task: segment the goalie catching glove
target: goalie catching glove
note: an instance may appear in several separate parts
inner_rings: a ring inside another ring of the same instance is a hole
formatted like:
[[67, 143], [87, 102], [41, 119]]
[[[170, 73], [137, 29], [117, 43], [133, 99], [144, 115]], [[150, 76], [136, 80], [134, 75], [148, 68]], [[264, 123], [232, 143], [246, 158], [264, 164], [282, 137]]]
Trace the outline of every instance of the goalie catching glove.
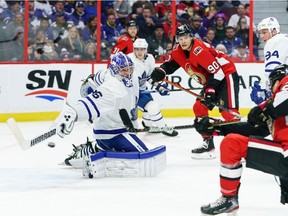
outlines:
[[83, 79], [83, 82], [80, 88], [80, 93], [81, 97], [85, 97], [92, 93], [96, 88], [96, 84], [95, 87], [93, 86], [94, 80], [94, 74], [90, 74], [84, 81]]
[[76, 110], [67, 103], [67, 101], [66, 100], [63, 108], [61, 112], [55, 121], [56, 129], [58, 135], [62, 138], [66, 137], [65, 136], [70, 134], [73, 129], [74, 125], [74, 124], [77, 120], [77, 114]]

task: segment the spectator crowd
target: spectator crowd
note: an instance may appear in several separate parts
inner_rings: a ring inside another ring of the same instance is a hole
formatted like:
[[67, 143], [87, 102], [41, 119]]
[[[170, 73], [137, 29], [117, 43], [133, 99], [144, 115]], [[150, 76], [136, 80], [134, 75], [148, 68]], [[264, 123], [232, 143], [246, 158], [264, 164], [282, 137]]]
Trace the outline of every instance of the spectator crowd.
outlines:
[[[100, 11], [97, 7], [97, 0], [78, 1], [60, 0], [56, 1], [40, 0], [28, 0], [28, 13], [29, 17], [28, 32], [28, 61], [70, 61], [91, 61], [96, 60], [97, 45], [101, 47], [100, 60], [109, 60], [111, 50], [120, 36], [126, 33], [125, 24], [131, 20], [135, 20], [138, 26], [138, 37], [145, 38], [149, 45], [148, 52], [152, 54], [157, 61], [163, 61], [167, 59], [173, 47], [172, 22], [172, 13], [171, 0], [148, 1], [144, 0], [109, 0], [101, 2], [101, 27], [97, 26], [97, 15]], [[255, 27], [253, 23], [253, 53], [249, 53], [249, 4], [244, 4], [236, 0], [209, 1], [205, 0], [185, 0], [176, 2], [176, 25], [186, 24], [190, 26], [195, 37], [199, 38], [226, 53], [236, 62], [241, 62], [251, 59], [258, 60], [258, 40], [255, 33]], [[25, 1], [10, 1], [0, 0], [0, 61], [23, 61], [24, 57]], [[101, 33], [101, 41], [97, 41], [97, 33]]]

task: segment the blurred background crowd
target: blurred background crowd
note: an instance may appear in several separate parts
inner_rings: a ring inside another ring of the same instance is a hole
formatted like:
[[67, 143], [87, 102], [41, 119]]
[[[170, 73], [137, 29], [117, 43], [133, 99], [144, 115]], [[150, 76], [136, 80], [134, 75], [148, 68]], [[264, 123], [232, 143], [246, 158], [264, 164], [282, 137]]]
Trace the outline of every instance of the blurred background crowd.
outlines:
[[[111, 50], [120, 36], [126, 33], [125, 24], [131, 20], [135, 20], [138, 26], [138, 37], [146, 39], [149, 45], [148, 52], [152, 54], [157, 61], [161, 62], [167, 59], [172, 49], [173, 38], [172, 31], [172, 9], [170, 0], [149, 1], [145, 0], [109, 0], [101, 2], [101, 11], [97, 7], [97, 0], [79, 1], [60, 0], [56, 1], [40, 0], [28, 0], [29, 15], [27, 52], [29, 61], [95, 61], [96, 57], [97, 45], [101, 47], [101, 60], [105, 61], [109, 58]], [[248, 60], [251, 54], [253, 60], [258, 60], [258, 41], [255, 24], [253, 24], [253, 53], [249, 53], [249, 26], [250, 22], [249, 13], [249, 3], [236, 0], [220, 0], [214, 1], [202, 0], [176, 1], [176, 25], [189, 24], [193, 30], [194, 36], [212, 45], [217, 49], [226, 53], [236, 62], [242, 62]], [[24, 54], [25, 8], [25, 1], [10, 1], [0, 0], [0, 61], [23, 61]], [[101, 26], [97, 20], [101, 12]], [[100, 32], [101, 41], [97, 41], [97, 36]]]

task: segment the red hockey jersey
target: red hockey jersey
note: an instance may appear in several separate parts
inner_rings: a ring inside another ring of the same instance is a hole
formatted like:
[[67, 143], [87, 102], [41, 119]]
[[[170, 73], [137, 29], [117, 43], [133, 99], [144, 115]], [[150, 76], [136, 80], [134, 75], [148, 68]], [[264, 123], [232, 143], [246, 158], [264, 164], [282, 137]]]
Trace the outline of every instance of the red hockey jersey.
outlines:
[[120, 37], [117, 42], [113, 48], [111, 52], [111, 54], [115, 54], [122, 51], [124, 54], [128, 54], [133, 52], [133, 45], [134, 41], [128, 36], [126, 35], [124, 35]]
[[226, 76], [236, 72], [236, 67], [232, 60], [225, 54], [221, 52], [217, 52], [211, 45], [202, 41], [198, 39], [194, 39], [194, 43], [190, 52], [186, 51], [183, 51], [179, 44], [175, 45], [169, 59], [161, 66], [166, 72], [167, 74], [171, 74], [175, 72], [176, 66], [181, 67], [186, 71], [186, 73], [199, 83], [206, 86], [208, 77], [212, 74], [214, 74], [214, 79], [221, 81]]
[[[287, 107], [288, 103], [288, 76], [287, 76], [282, 79], [278, 85], [276, 90], [273, 93], [272, 97], [273, 101], [273, 105], [277, 114], [282, 116], [277, 117], [273, 122], [271, 133], [272, 133], [273, 140], [277, 141], [282, 143], [284, 151], [284, 157], [288, 157], [288, 135], [287, 137], [288, 131], [288, 119], [287, 121], [288, 111]], [[266, 101], [259, 105], [262, 109], [265, 108], [267, 101]]]

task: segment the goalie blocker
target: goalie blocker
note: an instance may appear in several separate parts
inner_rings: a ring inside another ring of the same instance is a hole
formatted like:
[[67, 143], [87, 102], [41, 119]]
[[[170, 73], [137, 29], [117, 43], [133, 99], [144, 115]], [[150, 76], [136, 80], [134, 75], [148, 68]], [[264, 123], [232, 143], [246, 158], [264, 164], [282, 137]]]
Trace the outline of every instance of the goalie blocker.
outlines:
[[117, 177], [150, 177], [155, 176], [165, 170], [166, 166], [166, 146], [161, 146], [145, 152], [98, 152], [92, 155], [88, 158], [86, 158], [85, 164], [83, 168], [83, 175], [90, 178]]

